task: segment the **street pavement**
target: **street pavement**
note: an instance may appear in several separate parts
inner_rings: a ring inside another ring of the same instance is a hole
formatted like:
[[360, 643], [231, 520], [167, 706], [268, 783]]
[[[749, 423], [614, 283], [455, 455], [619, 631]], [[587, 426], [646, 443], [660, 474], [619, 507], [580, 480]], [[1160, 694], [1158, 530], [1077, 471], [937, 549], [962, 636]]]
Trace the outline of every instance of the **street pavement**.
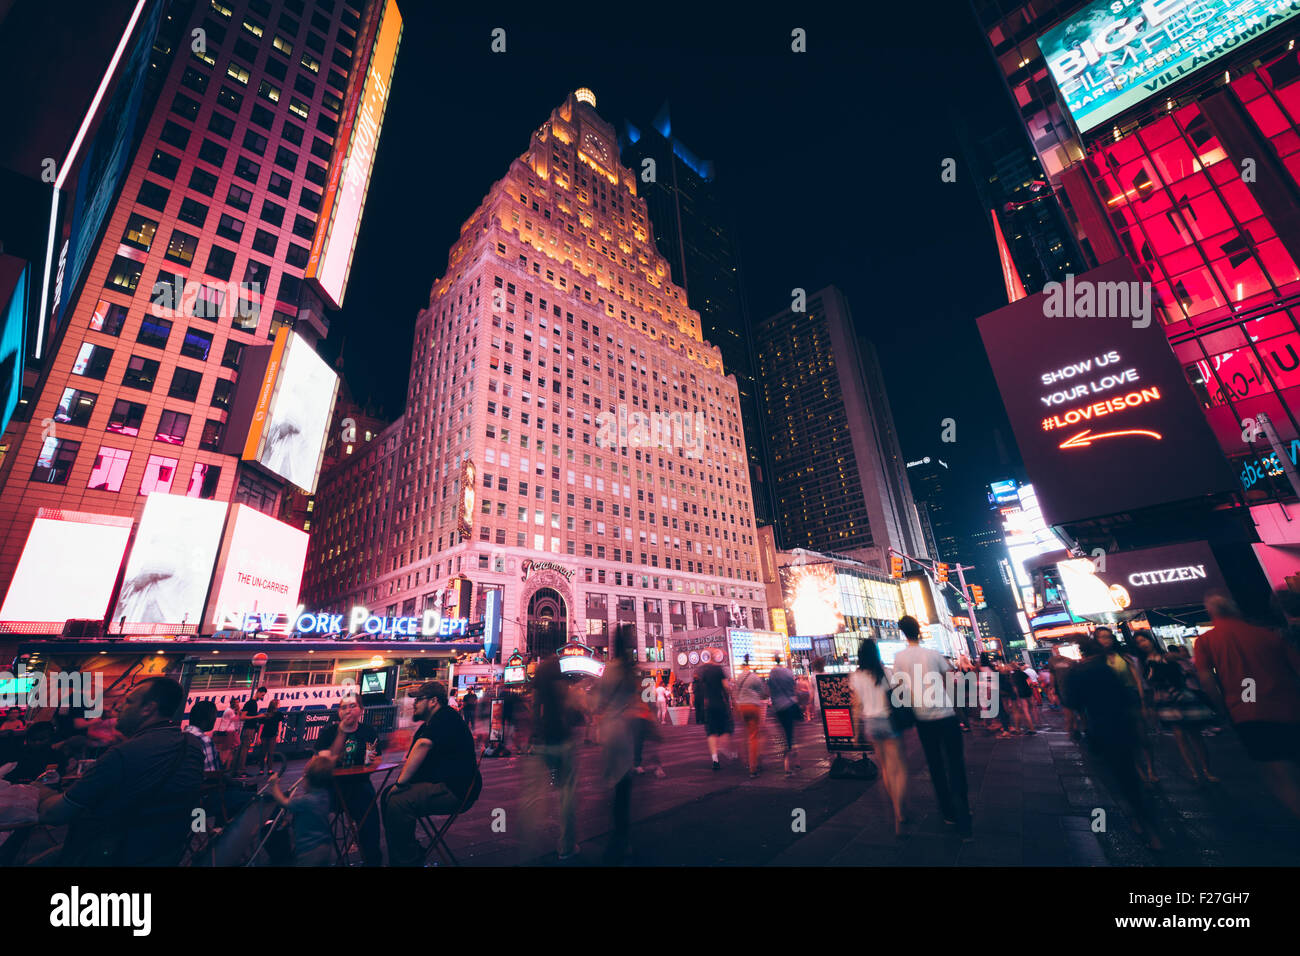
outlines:
[[[1166, 849], [1152, 852], [1133, 833], [1083, 747], [1065, 735], [1059, 713], [1044, 710], [1042, 731], [1032, 736], [1001, 738], [979, 726], [964, 736], [974, 837], [966, 844], [941, 819], [916, 734], [907, 732], [909, 827], [896, 837], [889, 802], [880, 781], [833, 780], [819, 720], [801, 723], [796, 731], [803, 770], [785, 778], [776, 746], [779, 727], [765, 723], [764, 771], [750, 779], [743, 758], [723, 759], [721, 771], [712, 772], [702, 726], [662, 726], [662, 741], [646, 743], [645, 774], [636, 777], [633, 788], [630, 866], [806, 866], [810, 865], [1025, 866], [1293, 866], [1300, 857], [1300, 825], [1271, 797], [1230, 731], [1207, 739], [1212, 767], [1222, 783], [1195, 787], [1183, 767], [1171, 735], [1156, 735], [1158, 783], [1148, 788]], [[601, 781], [600, 747], [579, 743], [577, 857], [560, 863], [554, 852], [532, 858], [520, 846], [519, 806], [525, 756], [483, 760], [483, 796], [453, 826], [447, 838], [461, 865], [599, 865], [610, 827], [610, 793]], [[551, 789], [544, 814], [550, 830], [535, 846], [554, 847], [558, 841], [558, 793]], [[1105, 810], [1104, 829], [1095, 831], [1096, 809]], [[655, 775], [654, 764], [662, 763], [664, 776]], [[731, 746], [742, 749], [739, 734]]]

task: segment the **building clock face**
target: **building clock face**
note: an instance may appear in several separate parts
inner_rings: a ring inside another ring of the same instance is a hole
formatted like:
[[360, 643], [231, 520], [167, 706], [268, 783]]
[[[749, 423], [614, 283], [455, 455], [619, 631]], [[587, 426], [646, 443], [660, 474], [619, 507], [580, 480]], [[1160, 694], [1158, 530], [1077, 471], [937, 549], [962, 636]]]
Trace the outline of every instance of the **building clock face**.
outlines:
[[609, 163], [608, 151], [602, 139], [591, 132], [585, 134], [584, 139], [584, 149], [591, 155], [603, 164], [608, 165]]

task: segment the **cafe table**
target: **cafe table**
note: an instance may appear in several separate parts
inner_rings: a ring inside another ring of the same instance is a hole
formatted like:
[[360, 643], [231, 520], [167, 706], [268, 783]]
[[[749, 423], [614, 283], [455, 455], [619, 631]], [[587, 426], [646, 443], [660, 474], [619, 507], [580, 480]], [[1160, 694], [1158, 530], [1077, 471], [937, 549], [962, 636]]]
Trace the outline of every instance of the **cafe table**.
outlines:
[[[402, 766], [403, 760], [377, 761], [370, 764], [335, 769], [332, 774], [335, 794], [339, 807], [335, 821], [341, 821], [342, 833], [335, 836], [335, 848], [339, 865], [346, 865], [347, 858], [354, 845], [360, 846], [360, 830], [372, 812], [376, 812], [379, 799], [394, 771]], [[374, 788], [374, 794], [360, 819], [354, 820], [347, 802], [343, 797], [340, 781], [373, 776], [380, 773], [384, 774], [380, 785]]]

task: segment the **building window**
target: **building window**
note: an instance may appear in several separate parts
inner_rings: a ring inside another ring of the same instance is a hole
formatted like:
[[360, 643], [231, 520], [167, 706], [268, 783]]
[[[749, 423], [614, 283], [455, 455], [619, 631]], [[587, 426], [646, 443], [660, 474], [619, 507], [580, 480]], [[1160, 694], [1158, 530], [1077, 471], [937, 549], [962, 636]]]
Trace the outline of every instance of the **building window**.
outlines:
[[177, 445], [183, 444], [188, 428], [191, 416], [187, 414], [169, 410], [164, 410], [161, 414], [160, 420], [155, 440]]
[[129, 219], [121, 241], [126, 244], [142, 250], [147, 251], [151, 248], [157, 229], [158, 223], [135, 212]]
[[212, 451], [219, 451], [224, 427], [222, 421], [209, 419], [205, 423], [199, 444], [200, 449]]
[[285, 207], [266, 199], [263, 206], [260, 217], [262, 221], [272, 224], [273, 226], [280, 227], [283, 222], [285, 211]]
[[225, 379], [219, 379], [215, 382], [213, 394], [210, 404], [213, 407], [229, 410], [233, 388], [233, 382]]
[[120, 491], [122, 483], [131, 455], [130, 451], [106, 447], [101, 447], [97, 455], [87, 486], [89, 490], [116, 492]]
[[231, 185], [229, 189], [226, 201], [228, 205], [240, 211], [247, 212], [250, 208], [253, 197], [252, 192], [236, 185]]
[[233, 251], [214, 245], [210, 251], [205, 271], [211, 277], [222, 280], [228, 280], [232, 273], [236, 255]]
[[132, 356], [129, 361], [123, 379], [123, 385], [129, 387], [147, 391], [151, 391], [160, 365], [158, 361]]
[[239, 83], [240, 85], [247, 86], [250, 76], [249, 70], [236, 62], [232, 60], [227, 67], [227, 76]]
[[155, 491], [169, 494], [175, 475], [178, 459], [166, 457], [161, 455], [150, 455], [146, 467], [142, 480], [139, 495], [147, 495]]
[[223, 85], [219, 91], [217, 101], [219, 105], [237, 114], [243, 102], [243, 94], [237, 92], [227, 86]]
[[83, 343], [80, 349], [72, 370], [74, 374], [89, 378], [100, 380], [104, 379], [113, 355], [114, 350], [89, 343]]
[[119, 335], [127, 316], [128, 311], [125, 306], [101, 299], [98, 303], [90, 321], [89, 328], [107, 335], [114, 336]]
[[252, 245], [254, 250], [263, 254], [274, 257], [276, 252], [277, 242], [277, 237], [273, 234], [263, 230], [257, 229]]
[[168, 179], [174, 179], [180, 167], [180, 159], [162, 150], [155, 150], [148, 169], [153, 172]]
[[83, 427], [87, 426], [97, 399], [97, 394], [73, 388], [65, 388], [53, 417], [56, 422], [61, 422]]
[[146, 314], [142, 319], [141, 326], [137, 336], [137, 342], [160, 349], [164, 349], [168, 340], [172, 324], [169, 320]]
[[191, 134], [189, 130], [169, 120], [164, 125], [159, 137], [163, 142], [182, 150], [186, 148]]
[[279, 88], [266, 81], [262, 81], [259, 87], [258, 94], [261, 97], [273, 103], [278, 103], [281, 95]]
[[227, 341], [224, 352], [221, 364], [223, 367], [238, 370], [242, 356], [244, 345], [232, 339]]
[[196, 463], [193, 467], [185, 496], [210, 500], [215, 498], [221, 471], [221, 466], [200, 463]]
[[216, 231], [218, 236], [237, 242], [241, 239], [244, 226], [243, 222], [227, 214], [222, 214]]
[[234, 172], [235, 176], [255, 184], [260, 173], [260, 165], [247, 157], [241, 156], [237, 161]]
[[[243, 147], [260, 156], [264, 154], [269, 142], [266, 137], [251, 130], [247, 130], [243, 142]], [[252, 179], [256, 179], [255, 174]]]
[[174, 372], [171, 384], [169, 388], [169, 397], [179, 398], [191, 402], [196, 400], [201, 386], [202, 374], [197, 371], [178, 367]]
[[190, 327], [186, 332], [180, 351], [182, 355], [206, 361], [214, 339], [212, 335]]
[[146, 408], [145, 404], [119, 399], [114, 404], [106, 430], [114, 433], [133, 437], [138, 435]]
[[191, 308], [191, 317], [215, 320], [220, 317], [225, 295], [223, 290], [204, 284], [198, 286], [195, 300]]
[[205, 223], [208, 212], [207, 206], [190, 197], [186, 197], [182, 202], [178, 212], [178, 218], [186, 222], [201, 228]]
[[209, 197], [214, 194], [218, 181], [215, 175], [207, 171], [196, 167], [192, 172], [189, 187]]
[[58, 439], [52, 436], [45, 439], [30, 478], [31, 481], [53, 484], [66, 484], [68, 476], [80, 447], [80, 442]]
[[169, 260], [186, 266], [191, 265], [198, 242], [198, 237], [174, 229], [165, 256]]
[[134, 292], [143, 269], [143, 264], [125, 256], [118, 255], [112, 260], [105, 283], [105, 287], [118, 289], [130, 293]]

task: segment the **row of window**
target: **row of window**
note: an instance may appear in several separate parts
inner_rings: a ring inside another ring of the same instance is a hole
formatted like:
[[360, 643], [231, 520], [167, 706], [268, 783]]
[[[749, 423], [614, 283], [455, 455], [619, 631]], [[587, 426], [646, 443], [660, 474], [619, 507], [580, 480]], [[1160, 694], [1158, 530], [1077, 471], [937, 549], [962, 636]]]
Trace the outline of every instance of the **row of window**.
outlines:
[[[46, 438], [31, 475], [31, 481], [65, 486], [81, 446], [80, 442], [51, 436]], [[99, 448], [87, 485], [88, 490], [120, 492], [132, 454], [129, 450], [106, 447]], [[172, 493], [180, 459], [153, 454], [148, 457], [138, 494], [145, 495], [155, 492]], [[189, 497], [210, 499], [215, 496], [221, 472], [220, 466], [195, 462], [184, 494]]]

